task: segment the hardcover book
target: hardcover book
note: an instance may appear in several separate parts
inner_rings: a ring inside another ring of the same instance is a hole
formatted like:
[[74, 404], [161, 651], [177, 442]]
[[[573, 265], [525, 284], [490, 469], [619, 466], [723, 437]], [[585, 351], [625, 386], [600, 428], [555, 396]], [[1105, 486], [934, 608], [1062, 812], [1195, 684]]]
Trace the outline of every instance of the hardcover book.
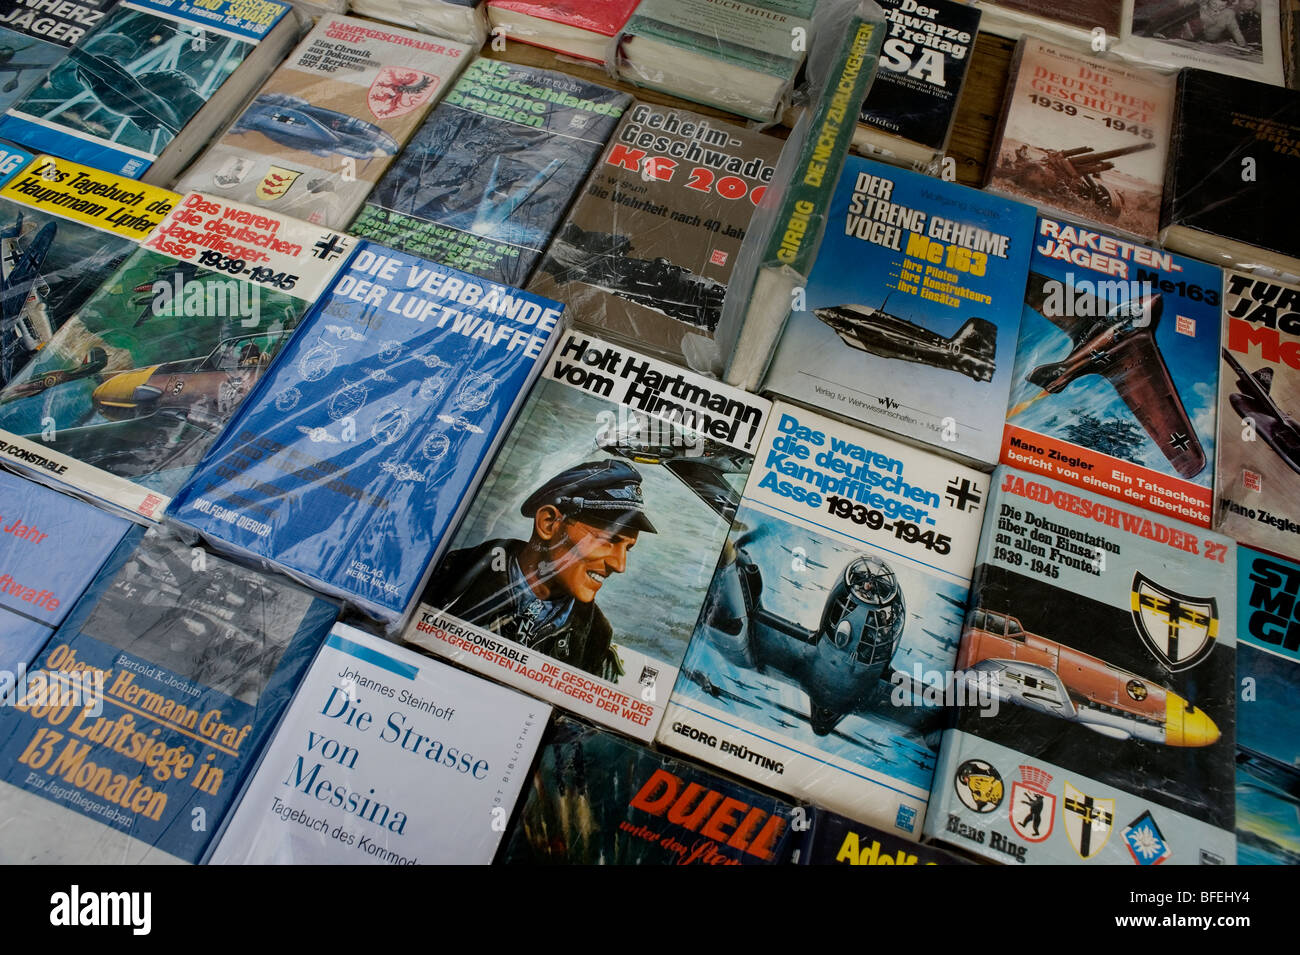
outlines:
[[591, 328], [606, 338], [686, 365], [682, 342], [689, 335], [711, 340], [720, 318], [734, 264], [756, 208], [772, 179], [782, 146], [781, 140], [683, 110], [637, 102], [629, 109], [530, 283], [530, 290], [567, 303], [577, 323]]
[[421, 588], [429, 562], [439, 556], [486, 470], [487, 464], [550, 350], [562, 305], [364, 241], [353, 259], [312, 308], [301, 327], [173, 503], [168, 517], [199, 532], [218, 546], [269, 563], [351, 603], [395, 629]]
[[1240, 542], [1300, 560], [1300, 515], [1295, 511], [1300, 495], [1300, 361], [1295, 341], [1300, 331], [1300, 287], [1236, 272], [1226, 272], [1224, 278], [1224, 306], [1218, 405], [1218, 439], [1215, 466], [1215, 529]]
[[1294, 182], [1300, 170], [1300, 96], [1299, 92], [1201, 70], [1187, 69], [1179, 73], [1174, 128], [1161, 213], [1161, 242], [1171, 249], [1225, 266], [1251, 270], [1263, 267], [1300, 277], [1300, 242], [1291, 223], [1300, 213]]
[[562, 338], [423, 596], [405, 639], [576, 713], [648, 742], [655, 734], [753, 460], [769, 407], [765, 400], [573, 330]]
[[1083, 54], [1027, 36], [1018, 45], [1001, 117], [990, 156], [987, 189], [1037, 205], [1042, 214], [1080, 219], [1151, 242], [1157, 233], [1174, 98], [1174, 77]]
[[685, 761], [671, 759], [608, 732], [562, 717], [547, 737], [527, 793], [498, 861], [505, 864], [582, 865], [765, 865], [787, 862], [811, 811], [751, 789]]
[[64, 59], [70, 50], [88, 33], [95, 29], [115, 4], [117, 0], [85, 0], [77, 3], [53, 4], [39, 0], [3, 0], [0, 4], [0, 46], [12, 51], [0, 70], [8, 78], [0, 90], [0, 114], [6, 110], [30, 91], [52, 67]]
[[61, 159], [44, 155], [24, 166], [33, 157], [17, 152], [2, 152], [0, 158], [5, 170], [0, 176], [0, 306], [4, 323], [0, 335], [0, 388], [5, 385], [50, 343], [55, 333], [104, 284], [123, 261], [181, 199], [179, 195]]
[[0, 709], [0, 814], [7, 822], [0, 858], [7, 863], [200, 862], [334, 619], [337, 608], [289, 582], [230, 562], [154, 530], [87, 594], [35, 662], [19, 703]]
[[848, 158], [830, 206], [828, 225], [801, 304], [789, 317], [762, 385], [764, 390], [992, 466], [998, 459], [1033, 236], [1034, 212], [1029, 206], [859, 157]]
[[792, 42], [792, 35], [811, 35], [815, 0], [754, 0], [721, 4], [703, 0], [642, 0], [617, 36], [613, 67], [621, 80], [764, 122], [778, 120], [803, 61], [805, 46]]
[[482, 47], [487, 37], [487, 23], [485, 0], [422, 0], [418, 3], [412, 3], [407, 0], [350, 0], [349, 9], [355, 13], [468, 44], [475, 48]]
[[371, 195], [351, 228], [352, 233], [494, 281], [522, 288], [629, 102], [628, 95], [550, 71], [481, 58], [476, 59], [433, 111]]
[[1240, 622], [1237, 662], [1238, 679], [1242, 689], [1237, 730], [1236, 767], [1236, 815], [1237, 859], [1240, 864], [1300, 864], [1300, 752], [1290, 711], [1300, 684], [1300, 627], [1294, 619], [1295, 598], [1300, 591], [1300, 565], [1243, 547], [1238, 548], [1238, 602]]
[[1209, 528], [1211, 521], [1223, 274], [1214, 266], [1045, 217], [1039, 219], [1001, 451], [1003, 463], [1041, 473], [1122, 501]]
[[552, 50], [559, 53], [604, 64], [615, 34], [622, 28], [642, 0], [488, 0], [487, 11], [489, 22], [495, 35], [504, 35], [507, 41], [518, 41]]
[[26, 668], [61, 623], [102, 566], [119, 546], [132, 546], [138, 535], [129, 521], [30, 482], [8, 472], [0, 470], [0, 707], [18, 702], [12, 688], [25, 685]]
[[355, 239], [269, 212], [194, 193], [184, 198], [0, 394], [0, 454], [9, 466], [78, 494], [152, 520], [159, 520], [171, 495], [176, 492], [292, 334], [300, 318], [350, 252]]
[[945, 732], [925, 834], [989, 859], [1010, 864], [1232, 864], [1234, 860], [1234, 750], [1236, 715], [1236, 544], [1226, 537], [1004, 466], [994, 472], [954, 681], [963, 696], [954, 727]]
[[211, 856], [211, 864], [489, 864], [504, 834], [505, 823], [528, 779], [528, 771], [551, 713], [548, 706], [347, 626], [338, 623], [323, 644]]
[[168, 186], [275, 66], [295, 39], [296, 23], [289, 4], [271, 0], [222, 0], [218, 4], [196, 0], [132, 0], [120, 3], [0, 119], [0, 136], [39, 152], [49, 152], [99, 169]]
[[933, 0], [923, 5], [913, 0], [877, 0], [888, 22], [889, 35], [885, 39], [875, 80], [864, 102], [853, 141], [855, 150], [901, 165], [910, 165], [929, 172], [943, 156], [957, 109], [981, 19], [981, 11], [957, 0]]
[[1124, 36], [1116, 51], [1130, 59], [1165, 68], [1195, 67], [1219, 72], [1230, 76], [1282, 86], [1285, 80], [1282, 44], [1282, 19], [1278, 0], [1249, 0], [1245, 3], [1220, 0], [1192, 3], [1181, 0], [1124, 0]]
[[204, 191], [329, 227], [341, 230], [351, 222], [367, 195], [472, 54], [467, 46], [342, 16], [325, 15], [224, 134], [186, 173], [176, 187], [182, 191]]
[[691, 757], [912, 841], [920, 837], [944, 717], [945, 677], [954, 659], [988, 485], [988, 475], [913, 447], [778, 402], [773, 411], [660, 729], [659, 742]]

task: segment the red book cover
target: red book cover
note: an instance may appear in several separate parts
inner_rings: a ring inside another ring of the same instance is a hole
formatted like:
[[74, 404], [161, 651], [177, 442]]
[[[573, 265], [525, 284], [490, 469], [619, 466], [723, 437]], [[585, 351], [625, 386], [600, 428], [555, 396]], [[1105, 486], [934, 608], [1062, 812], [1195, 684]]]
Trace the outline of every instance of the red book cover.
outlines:
[[626, 22], [638, 4], [640, 0], [490, 0], [488, 8], [499, 8], [538, 19], [557, 22], [579, 29], [607, 36], [613, 36]]

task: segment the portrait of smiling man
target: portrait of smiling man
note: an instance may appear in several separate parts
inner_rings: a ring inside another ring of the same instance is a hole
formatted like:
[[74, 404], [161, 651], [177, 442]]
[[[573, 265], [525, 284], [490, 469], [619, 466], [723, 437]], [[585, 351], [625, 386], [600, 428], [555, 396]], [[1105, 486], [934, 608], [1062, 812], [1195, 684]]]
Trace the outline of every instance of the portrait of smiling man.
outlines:
[[657, 533], [645, 512], [640, 473], [627, 462], [611, 459], [581, 463], [555, 476], [527, 496], [519, 512], [533, 521], [528, 541], [500, 538], [447, 554], [426, 591], [449, 613], [564, 663], [614, 682], [624, 671], [614, 647], [612, 626], [596, 604], [598, 593], [612, 575], [626, 572], [630, 553], [642, 532]]

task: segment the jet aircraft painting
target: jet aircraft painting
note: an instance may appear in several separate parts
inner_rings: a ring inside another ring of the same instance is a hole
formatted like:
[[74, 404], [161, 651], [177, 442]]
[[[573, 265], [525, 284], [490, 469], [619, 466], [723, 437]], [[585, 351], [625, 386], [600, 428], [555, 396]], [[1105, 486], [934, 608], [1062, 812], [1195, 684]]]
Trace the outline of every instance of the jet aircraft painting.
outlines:
[[996, 370], [997, 327], [990, 321], [977, 317], [971, 318], [950, 338], [883, 311], [884, 302], [880, 309], [872, 309], [859, 305], [845, 305], [813, 309], [813, 314], [832, 329], [849, 346], [878, 356], [914, 362], [957, 372], [979, 382], [991, 381]]
[[1273, 370], [1267, 367], [1250, 374], [1225, 347], [1221, 353], [1237, 379], [1237, 391], [1229, 395], [1229, 402], [1234, 411], [1245, 421], [1251, 421], [1255, 432], [1282, 460], [1291, 470], [1300, 473], [1300, 424], [1278, 406], [1271, 396]]
[[322, 156], [337, 155], [361, 159], [378, 158], [395, 155], [399, 147], [396, 139], [376, 125], [346, 114], [316, 106], [301, 98], [281, 93], [269, 93], [258, 96], [239, 118], [231, 130], [232, 134], [261, 133], [281, 146]]

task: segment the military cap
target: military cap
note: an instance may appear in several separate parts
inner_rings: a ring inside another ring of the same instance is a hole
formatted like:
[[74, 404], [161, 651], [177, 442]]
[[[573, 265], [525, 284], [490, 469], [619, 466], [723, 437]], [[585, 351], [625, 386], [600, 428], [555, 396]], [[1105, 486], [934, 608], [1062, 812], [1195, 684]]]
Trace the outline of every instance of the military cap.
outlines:
[[552, 504], [568, 517], [596, 525], [624, 527], [654, 533], [656, 529], [645, 513], [640, 473], [630, 464], [615, 458], [579, 464], [560, 473], [545, 483], [523, 502], [520, 513], [531, 518], [540, 507]]

